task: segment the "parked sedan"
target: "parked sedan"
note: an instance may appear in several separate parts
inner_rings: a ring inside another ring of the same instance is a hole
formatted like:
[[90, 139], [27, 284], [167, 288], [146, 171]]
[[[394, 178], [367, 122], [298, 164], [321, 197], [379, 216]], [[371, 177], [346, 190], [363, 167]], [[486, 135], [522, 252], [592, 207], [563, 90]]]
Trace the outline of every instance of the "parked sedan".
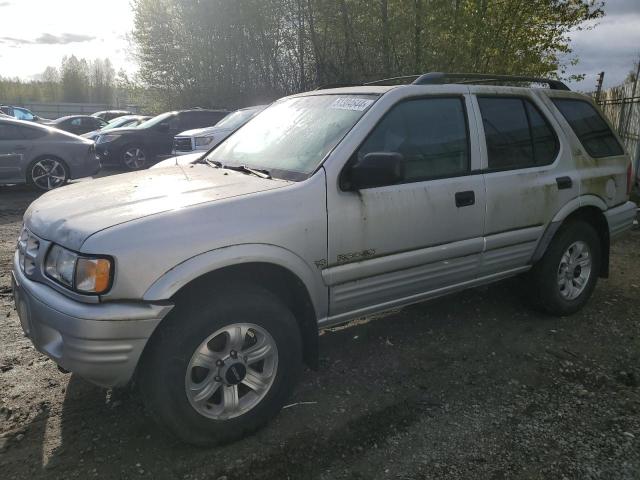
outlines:
[[135, 128], [117, 128], [99, 136], [96, 140], [96, 150], [102, 164], [118, 165], [130, 170], [145, 168], [155, 163], [159, 159], [165, 158], [171, 154], [174, 136], [180, 132], [191, 129], [214, 125], [230, 112], [223, 110], [212, 110], [196, 109], [170, 112], [164, 113], [144, 122]]
[[116, 118], [127, 115], [134, 115], [134, 113], [129, 111], [123, 110], [109, 110], [105, 111], [100, 111], [92, 114], [91, 116], [95, 117], [100, 118], [106, 121], [109, 121]]
[[57, 129], [24, 121], [0, 117], [0, 184], [28, 183], [41, 190], [49, 190], [62, 186], [69, 180], [94, 175], [100, 168], [93, 142]]
[[75, 115], [71, 116], [67, 116], [59, 118], [47, 124], [55, 128], [79, 135], [92, 131], [100, 129], [107, 125], [106, 121], [96, 117], [81, 115]]
[[100, 134], [112, 129], [117, 128], [122, 128], [127, 127], [132, 128], [136, 127], [145, 121], [152, 118], [148, 116], [132, 115], [126, 115], [119, 117], [115, 118], [112, 120], [105, 126], [101, 129], [92, 131], [81, 135], [83, 137], [95, 141]]
[[42, 123], [49, 123], [51, 120], [44, 118], [38, 116], [34, 114], [28, 109], [22, 107], [18, 107], [5, 105], [0, 105], [0, 112], [1, 112], [11, 117], [21, 120]]

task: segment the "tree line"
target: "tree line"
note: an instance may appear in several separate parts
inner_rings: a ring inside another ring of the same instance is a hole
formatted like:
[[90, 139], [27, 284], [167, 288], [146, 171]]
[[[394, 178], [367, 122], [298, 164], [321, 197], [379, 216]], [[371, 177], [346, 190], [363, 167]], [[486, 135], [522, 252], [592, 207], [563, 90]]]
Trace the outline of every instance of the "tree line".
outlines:
[[64, 57], [59, 67], [49, 66], [32, 81], [23, 81], [19, 79], [0, 78], [0, 101], [7, 103], [19, 105], [26, 102], [51, 102], [94, 103], [113, 104], [118, 89], [123, 81], [123, 72], [118, 78], [109, 59], [100, 59], [88, 60], [72, 56]]
[[213, 106], [241, 106], [268, 101], [283, 95], [327, 84], [344, 84], [431, 71], [460, 71], [514, 74], [563, 76], [566, 66], [577, 61], [571, 54], [568, 33], [585, 22], [603, 16], [602, 2], [597, 0], [134, 0], [135, 27], [132, 35], [140, 68], [139, 80], [164, 107]]

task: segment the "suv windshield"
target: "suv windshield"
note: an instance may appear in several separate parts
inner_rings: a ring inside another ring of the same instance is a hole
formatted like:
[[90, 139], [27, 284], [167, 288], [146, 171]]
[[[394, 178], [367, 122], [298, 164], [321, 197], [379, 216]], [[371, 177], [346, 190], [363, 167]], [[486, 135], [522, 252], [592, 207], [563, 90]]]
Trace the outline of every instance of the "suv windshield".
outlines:
[[137, 127], [140, 128], [147, 128], [152, 127], [161, 122], [168, 119], [173, 116], [174, 116], [176, 112], [167, 112], [162, 114], [161, 114], [154, 117], [142, 123]]
[[305, 175], [312, 173], [331, 150], [355, 124], [378, 97], [374, 95], [346, 95], [317, 95], [284, 99], [275, 103], [259, 114], [209, 154], [207, 160], [230, 166], [246, 166], [258, 169], [292, 172]]
[[227, 115], [214, 126], [232, 130], [237, 128], [250, 119], [252, 115], [256, 114], [257, 109], [251, 109], [249, 110], [240, 110]]

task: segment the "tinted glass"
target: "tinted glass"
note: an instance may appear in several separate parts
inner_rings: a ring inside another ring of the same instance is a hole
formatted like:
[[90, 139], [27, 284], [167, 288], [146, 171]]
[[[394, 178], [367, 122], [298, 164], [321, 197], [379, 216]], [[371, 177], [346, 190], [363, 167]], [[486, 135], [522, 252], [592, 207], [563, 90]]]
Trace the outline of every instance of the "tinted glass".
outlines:
[[607, 124], [595, 108], [588, 102], [580, 100], [570, 99], [557, 99], [552, 99], [573, 130], [588, 153], [593, 157], [602, 157], [618, 155], [622, 155], [624, 151]]
[[376, 127], [358, 151], [358, 159], [371, 152], [389, 152], [402, 154], [405, 162], [405, 182], [409, 182], [463, 174], [469, 170], [469, 157], [465, 111], [462, 99], [456, 98], [433, 98], [405, 101], [395, 106]]
[[80, 126], [82, 122], [82, 120], [81, 118], [77, 118], [69, 121], [68, 123], [73, 126]]
[[22, 127], [22, 132], [21, 132], [26, 139], [36, 139], [45, 136], [47, 133], [47, 131], [43, 129], [36, 128]]
[[489, 169], [516, 169], [549, 164], [553, 162], [556, 157], [558, 149], [558, 142], [556, 134], [548, 122], [534, 104], [527, 100], [519, 98], [478, 97], [485, 133]]
[[523, 100], [526, 107], [527, 113], [531, 128], [534, 156], [536, 165], [546, 165], [552, 163], [555, 159], [559, 147], [557, 137], [551, 126], [536, 107], [532, 103]]
[[0, 123], [0, 141], [20, 140], [24, 139], [21, 128], [15, 125], [9, 124]]
[[488, 158], [488, 165], [490, 169], [499, 169], [518, 168], [534, 164], [533, 148], [527, 116], [522, 100], [518, 98], [478, 98], [484, 126]]

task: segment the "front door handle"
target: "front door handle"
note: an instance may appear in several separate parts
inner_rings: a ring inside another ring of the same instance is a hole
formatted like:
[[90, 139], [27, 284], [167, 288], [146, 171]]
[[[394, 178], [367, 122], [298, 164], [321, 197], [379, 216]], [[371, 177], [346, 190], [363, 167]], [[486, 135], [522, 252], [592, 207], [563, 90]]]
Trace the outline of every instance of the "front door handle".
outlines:
[[26, 146], [22, 145], [17, 145], [14, 150], [17, 151], [24, 151], [26, 150]]
[[572, 187], [572, 181], [571, 177], [565, 176], [561, 177], [557, 177], [556, 179], [557, 185], [559, 190], [566, 189], [571, 189]]
[[455, 193], [455, 201], [457, 207], [461, 207], [470, 206], [475, 204], [475, 195], [474, 191], [464, 191]]

